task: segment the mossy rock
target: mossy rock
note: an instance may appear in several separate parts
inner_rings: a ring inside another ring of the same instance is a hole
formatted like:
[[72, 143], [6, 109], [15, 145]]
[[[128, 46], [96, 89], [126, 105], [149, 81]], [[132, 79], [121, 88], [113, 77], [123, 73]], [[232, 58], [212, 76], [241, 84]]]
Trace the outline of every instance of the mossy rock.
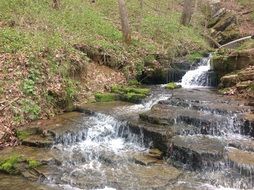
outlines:
[[40, 129], [36, 127], [35, 128], [33, 127], [29, 128], [23, 129], [17, 129], [16, 131], [16, 135], [18, 139], [22, 141], [28, 138], [33, 135], [39, 135], [43, 134], [43, 133], [42, 129]]
[[38, 168], [38, 167], [42, 166], [42, 163], [40, 161], [28, 158], [25, 157], [18, 154], [14, 154], [9, 156], [6, 157], [6, 156], [2, 159], [0, 159], [0, 172], [1, 172], [12, 175], [16, 175], [20, 174], [24, 171], [30, 169]]
[[111, 89], [112, 94], [113, 93], [122, 94], [132, 93], [145, 95], [146, 96], [150, 94], [151, 90], [147, 88], [142, 88], [134, 86], [121, 86], [115, 85], [117, 86], [113, 86]]
[[119, 96], [117, 94], [113, 93], [97, 93], [96, 92], [95, 97], [96, 102], [106, 102], [115, 101], [119, 99]]
[[181, 85], [177, 85], [176, 83], [172, 82], [170, 83], [168, 83], [165, 88], [171, 90], [181, 88]]
[[129, 93], [120, 95], [120, 100], [129, 102], [134, 103], [141, 103], [142, 99], [146, 98], [146, 95], [144, 94], [139, 94], [131, 92]]
[[10, 156], [10, 157], [0, 161], [0, 171], [5, 173], [12, 174], [19, 174], [19, 172], [17, 168], [17, 164], [22, 161], [22, 157], [18, 155], [14, 155]]

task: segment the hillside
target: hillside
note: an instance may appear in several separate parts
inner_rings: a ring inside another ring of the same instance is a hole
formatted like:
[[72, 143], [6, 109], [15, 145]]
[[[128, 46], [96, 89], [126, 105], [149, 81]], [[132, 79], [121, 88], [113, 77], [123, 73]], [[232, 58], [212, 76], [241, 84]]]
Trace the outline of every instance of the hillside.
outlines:
[[[139, 0], [128, 1], [128, 9], [131, 22], [133, 41], [128, 47], [122, 41], [122, 35], [120, 29], [117, 2], [112, 0], [99, 0], [94, 2], [79, 0], [75, 1], [69, 0], [62, 0], [60, 10], [54, 10], [49, 0], [26, 0], [22, 1], [16, 0], [5, 1], [0, 0], [0, 77], [1, 81], [0, 92], [0, 108], [1, 112], [0, 119], [1, 130], [12, 134], [13, 127], [22, 125], [32, 120], [43, 118], [48, 118], [58, 113], [72, 108], [73, 103], [80, 100], [85, 101], [97, 91], [103, 91], [106, 86], [116, 83], [124, 83], [126, 78], [133, 78], [142, 67], [143, 60], [146, 55], [157, 53], [176, 55], [183, 48], [189, 51], [201, 49], [208, 47], [196, 28], [182, 26], [179, 24], [180, 12], [174, 11], [172, 7], [168, 10], [168, 1], [164, 0], [159, 4], [154, 0], [147, 1], [142, 12], [140, 11]], [[93, 49], [103, 51], [104, 55], [109, 55], [111, 59], [115, 60], [113, 65], [102, 66], [90, 59], [88, 55], [74, 48], [76, 44]], [[8, 134], [4, 139], [9, 140], [10, 136]]]
[[[76, 104], [84, 103], [93, 99], [93, 95], [97, 92], [106, 91], [114, 84], [127, 83], [128, 80], [134, 79], [143, 71], [145, 60], [150, 59], [150, 55], [165, 55], [170, 62], [176, 57], [188, 56], [192, 59], [200, 55], [199, 51], [203, 51], [211, 48], [203, 35], [205, 30], [205, 17], [201, 8], [193, 16], [191, 26], [184, 26], [180, 24], [182, 9], [182, 1], [164, 0], [159, 1], [153, 0], [144, 1], [142, 10], [139, 0], [127, 0], [127, 5], [132, 34], [132, 40], [130, 45], [124, 44], [121, 31], [117, 0], [97, 0], [93, 1], [83, 0], [61, 0], [61, 6], [57, 10], [52, 8], [52, 2], [48, 0], [0, 0], [0, 127], [0, 147], [3, 142], [15, 143], [14, 128], [21, 126], [38, 119], [46, 119], [63, 112], [72, 110]], [[241, 1], [244, 6], [248, 6], [245, 1]]]

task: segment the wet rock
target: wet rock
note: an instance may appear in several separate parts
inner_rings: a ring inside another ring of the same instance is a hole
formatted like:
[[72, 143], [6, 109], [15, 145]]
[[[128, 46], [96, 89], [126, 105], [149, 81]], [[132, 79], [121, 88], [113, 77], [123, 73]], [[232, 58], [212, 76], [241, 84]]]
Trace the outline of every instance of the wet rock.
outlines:
[[162, 160], [161, 160], [157, 158], [152, 157], [148, 154], [142, 153], [144, 154], [135, 154], [133, 157], [133, 159], [135, 163], [147, 166], [150, 166], [157, 163], [162, 163]]
[[254, 152], [254, 139], [246, 137], [241, 136], [237, 135], [239, 136], [235, 136], [229, 137], [227, 138], [226, 141], [228, 145], [228, 146], [232, 147], [245, 151], [249, 151]]
[[232, 167], [239, 170], [241, 174], [246, 175], [253, 175], [254, 169], [254, 153], [252, 152], [244, 151], [234, 148], [227, 148], [227, 153], [226, 151], [227, 158], [229, 161]]
[[254, 114], [252, 113], [247, 113], [246, 115], [245, 113], [244, 119], [245, 123], [244, 121], [244, 125], [242, 125], [241, 129], [241, 133], [245, 135], [250, 135], [248, 136], [254, 137]]
[[225, 143], [217, 138], [204, 136], [175, 136], [172, 140], [173, 147], [173, 151], [171, 153], [171, 157], [176, 161], [180, 161], [185, 164], [187, 164], [193, 168], [196, 169], [201, 168], [205, 166], [213, 166], [214, 168], [213, 164], [217, 161], [221, 160], [223, 157]]
[[30, 181], [21, 176], [13, 176], [2, 174], [0, 174], [0, 184], [1, 190], [20, 190], [18, 189], [27, 190], [59, 190], [61, 189], [51, 187], [44, 184], [41, 184], [33, 182]]
[[132, 121], [130, 122], [129, 123], [130, 131], [133, 133], [140, 135], [143, 137], [144, 144], [147, 146], [148, 146], [160, 149], [162, 152], [166, 153], [168, 148], [167, 147], [169, 141], [172, 137], [173, 135], [173, 131], [169, 128], [165, 128], [165, 126], [164, 126], [153, 124], [148, 123], [140, 121]]
[[26, 160], [35, 160], [43, 164], [55, 163], [59, 164], [60, 160], [60, 156], [59, 158], [56, 150], [44, 149], [40, 149], [33, 147], [22, 146], [18, 146], [16, 147], [10, 147], [6, 148], [1, 151], [0, 150], [1, 159], [5, 159], [14, 155], [20, 156], [21, 157]]
[[212, 114], [207, 113], [198, 111], [196, 110], [192, 110], [184, 109], [168, 105], [158, 104], [157, 103], [149, 112], [142, 114], [140, 114], [140, 119], [144, 121], [156, 124], [165, 125], [169, 125], [179, 124], [183, 123], [188, 125], [192, 125], [198, 128], [200, 132], [202, 128], [206, 128], [207, 134], [220, 134], [220, 131], [218, 127], [218, 123], [220, 123], [220, 129], [224, 128], [222, 127], [227, 127], [227, 123], [228, 121], [226, 117], [219, 117]]
[[163, 153], [158, 149], [149, 149], [148, 156], [154, 158], [158, 159], [162, 159], [162, 157]]

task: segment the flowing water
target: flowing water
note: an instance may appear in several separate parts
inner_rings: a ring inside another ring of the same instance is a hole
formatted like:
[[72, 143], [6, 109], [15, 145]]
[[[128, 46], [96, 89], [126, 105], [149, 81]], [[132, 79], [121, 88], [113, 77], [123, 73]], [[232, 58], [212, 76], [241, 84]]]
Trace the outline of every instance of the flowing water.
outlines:
[[206, 87], [211, 86], [211, 79], [208, 72], [209, 71], [211, 70], [211, 66], [210, 62], [211, 62], [212, 55], [210, 54], [209, 56], [202, 59], [201, 60], [198, 65], [198, 68], [193, 70], [188, 71], [183, 77], [180, 84], [184, 88], [195, 88]]

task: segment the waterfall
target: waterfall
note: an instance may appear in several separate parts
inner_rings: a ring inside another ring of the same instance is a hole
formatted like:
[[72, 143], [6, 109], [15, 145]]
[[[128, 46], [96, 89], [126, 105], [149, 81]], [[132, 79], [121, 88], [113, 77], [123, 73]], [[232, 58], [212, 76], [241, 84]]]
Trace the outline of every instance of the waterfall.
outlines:
[[211, 68], [210, 62], [212, 57], [211, 54], [208, 57], [202, 58], [198, 64], [199, 65], [195, 70], [191, 70], [186, 73], [183, 77], [180, 84], [184, 88], [195, 88], [200, 87], [211, 86], [212, 82], [211, 80], [209, 70], [210, 72]]

